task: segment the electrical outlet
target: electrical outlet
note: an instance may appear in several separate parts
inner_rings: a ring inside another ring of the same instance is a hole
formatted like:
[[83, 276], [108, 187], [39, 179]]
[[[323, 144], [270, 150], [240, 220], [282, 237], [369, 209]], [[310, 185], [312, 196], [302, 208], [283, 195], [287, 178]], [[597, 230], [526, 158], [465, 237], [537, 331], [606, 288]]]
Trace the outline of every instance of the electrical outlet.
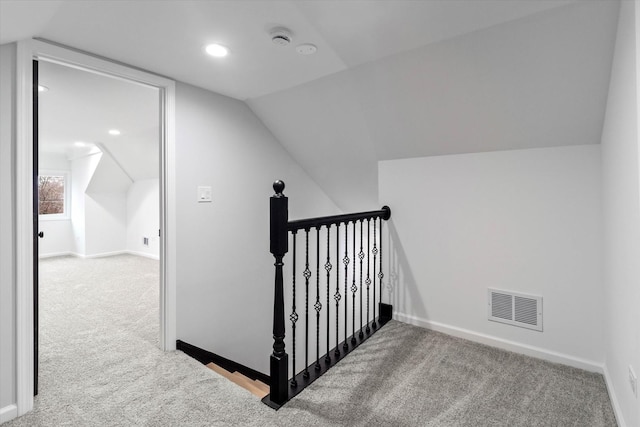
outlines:
[[629, 381], [634, 395], [637, 399], [637, 377], [631, 365], [630, 364], [628, 368], [629, 376]]
[[143, 245], [145, 246], [149, 246], [149, 238], [147, 237], [143, 237]]

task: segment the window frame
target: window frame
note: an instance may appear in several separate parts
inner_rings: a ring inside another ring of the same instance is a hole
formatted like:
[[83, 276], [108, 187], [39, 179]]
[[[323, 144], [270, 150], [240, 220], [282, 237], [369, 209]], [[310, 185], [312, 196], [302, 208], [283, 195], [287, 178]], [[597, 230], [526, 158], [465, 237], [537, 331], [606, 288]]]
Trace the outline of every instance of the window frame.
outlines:
[[71, 220], [71, 176], [69, 171], [63, 170], [41, 169], [38, 174], [38, 179], [42, 176], [62, 176], [64, 181], [64, 195], [63, 214], [39, 214], [38, 219], [42, 221]]

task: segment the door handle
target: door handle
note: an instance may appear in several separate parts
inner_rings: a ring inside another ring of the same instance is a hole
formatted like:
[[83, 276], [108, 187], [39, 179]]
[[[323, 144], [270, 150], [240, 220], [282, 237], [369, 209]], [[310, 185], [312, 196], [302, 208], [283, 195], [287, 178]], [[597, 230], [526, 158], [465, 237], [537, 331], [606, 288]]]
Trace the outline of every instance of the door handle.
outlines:
[[38, 237], [40, 238], [43, 238], [44, 237], [44, 233], [45, 232], [41, 231], [38, 233]]

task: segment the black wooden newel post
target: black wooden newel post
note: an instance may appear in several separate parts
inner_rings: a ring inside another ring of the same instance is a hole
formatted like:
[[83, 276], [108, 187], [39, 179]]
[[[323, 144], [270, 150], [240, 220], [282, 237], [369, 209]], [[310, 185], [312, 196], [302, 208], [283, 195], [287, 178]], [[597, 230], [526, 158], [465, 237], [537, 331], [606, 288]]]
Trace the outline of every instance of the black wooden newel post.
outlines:
[[274, 403], [283, 404], [288, 400], [288, 356], [285, 350], [285, 320], [283, 270], [283, 257], [288, 251], [288, 199], [283, 193], [285, 183], [279, 180], [274, 182], [273, 187], [275, 193], [270, 199], [270, 251], [275, 259], [275, 279], [273, 325], [273, 352], [270, 358], [270, 398]]

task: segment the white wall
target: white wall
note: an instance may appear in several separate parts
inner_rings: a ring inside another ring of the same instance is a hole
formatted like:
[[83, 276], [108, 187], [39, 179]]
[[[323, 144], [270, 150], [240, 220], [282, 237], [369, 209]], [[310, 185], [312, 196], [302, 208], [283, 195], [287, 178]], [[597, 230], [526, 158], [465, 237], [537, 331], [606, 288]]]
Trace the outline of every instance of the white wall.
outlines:
[[80, 254], [89, 257], [102, 256], [125, 252], [126, 246], [127, 192], [133, 181], [122, 169], [109, 152], [104, 152], [100, 155], [98, 164], [92, 169], [93, 160], [89, 160], [90, 179], [83, 196], [84, 200], [84, 224], [85, 252]]
[[102, 155], [101, 153], [98, 153], [71, 160], [72, 174], [71, 217], [74, 241], [74, 253], [84, 255], [86, 251], [85, 220], [85, 192], [89, 184]]
[[[129, 189], [127, 193], [127, 214], [126, 247], [127, 251], [159, 260], [159, 240], [158, 231], [160, 227], [159, 222], [159, 179], [149, 179], [134, 182]], [[143, 243], [143, 237], [149, 237], [149, 245], [145, 246]]]
[[638, 79], [637, 69], [639, 56], [637, 41], [640, 30], [639, 7], [638, 2], [623, 1], [620, 8], [619, 23], [605, 122], [602, 138], [603, 172], [604, 230], [605, 347], [605, 363], [609, 388], [621, 426], [640, 426], [640, 404], [637, 397], [633, 395], [628, 382], [628, 366], [632, 364], [637, 375], [640, 371], [640, 203], [638, 129]]
[[[39, 230], [44, 233], [44, 237], [39, 240], [39, 253], [40, 257], [62, 255], [72, 253], [74, 248], [73, 233], [71, 222], [71, 216], [67, 219], [57, 219], [53, 220], [45, 219], [39, 221]], [[60, 153], [39, 152], [39, 170], [63, 171], [68, 173], [69, 184], [74, 180], [71, 174], [71, 165], [65, 154]], [[72, 191], [71, 187], [67, 187], [66, 191]], [[67, 206], [70, 210], [71, 205]], [[45, 140], [42, 144], [46, 144]]]
[[[65, 221], [40, 221], [41, 228], [45, 233], [45, 237], [42, 241], [41, 255], [50, 255], [68, 252], [87, 257], [108, 255], [128, 251], [159, 259], [159, 179], [144, 180], [134, 183], [108, 154], [102, 153], [87, 155], [71, 160], [72, 178], [71, 222], [67, 226], [70, 237], [67, 251], [63, 250]], [[150, 237], [150, 246], [146, 247], [142, 245], [142, 235]]]
[[44, 236], [39, 241], [38, 247], [40, 259], [43, 258], [55, 256], [68, 255], [73, 253], [74, 243], [73, 232], [70, 219], [59, 220], [39, 220], [39, 231], [43, 232]]
[[97, 256], [102, 256], [117, 253], [122, 253], [126, 247], [126, 217], [127, 213], [126, 194], [118, 192], [110, 193], [99, 193], [85, 194], [85, 251], [84, 255], [88, 257]]
[[[62, 153], [50, 152], [46, 152], [40, 151], [38, 157], [39, 170], [69, 171], [71, 167], [69, 160], [66, 155]], [[46, 145], [46, 141], [41, 143], [40, 142], [41, 146]]]
[[[392, 244], [390, 274], [394, 288], [390, 299], [401, 319], [469, 338], [587, 368], [597, 370], [603, 361], [601, 261], [600, 147], [596, 145], [507, 151], [379, 162], [380, 202], [392, 207], [390, 226]], [[487, 321], [487, 291], [489, 287], [543, 296], [544, 333], [494, 322]]]
[[[64, 154], [50, 153], [40, 153], [40, 170], [68, 171], [71, 180], [72, 202], [71, 217], [67, 220], [41, 220], [39, 224], [40, 230], [44, 232], [44, 238], [40, 240], [39, 251], [41, 257], [71, 254], [86, 256], [94, 256], [126, 251], [159, 259], [159, 179], [142, 180], [132, 184], [113, 161], [104, 155], [98, 154], [77, 158], [70, 162]], [[142, 243], [142, 236], [150, 237], [150, 245], [145, 247]], [[77, 181], [71, 174], [71, 163], [77, 175]], [[110, 160], [108, 167], [102, 169], [105, 160]]]
[[[177, 246], [177, 335], [180, 339], [265, 373], [269, 370], [269, 356], [272, 350], [273, 258], [269, 251], [269, 198], [273, 193], [271, 184], [277, 178], [285, 180], [291, 219], [337, 213], [337, 208], [281, 146], [244, 103], [185, 84], [178, 84], [176, 110]], [[196, 203], [196, 187], [209, 184], [213, 190], [213, 203]]]
[[15, 374], [16, 370], [15, 357], [15, 273], [14, 258], [15, 238], [14, 231], [15, 182], [14, 173], [15, 169], [14, 160], [15, 122], [15, 84], [16, 48], [14, 43], [0, 46], [0, 120], [0, 423], [15, 415], [16, 406], [11, 406], [16, 402], [15, 387]]

